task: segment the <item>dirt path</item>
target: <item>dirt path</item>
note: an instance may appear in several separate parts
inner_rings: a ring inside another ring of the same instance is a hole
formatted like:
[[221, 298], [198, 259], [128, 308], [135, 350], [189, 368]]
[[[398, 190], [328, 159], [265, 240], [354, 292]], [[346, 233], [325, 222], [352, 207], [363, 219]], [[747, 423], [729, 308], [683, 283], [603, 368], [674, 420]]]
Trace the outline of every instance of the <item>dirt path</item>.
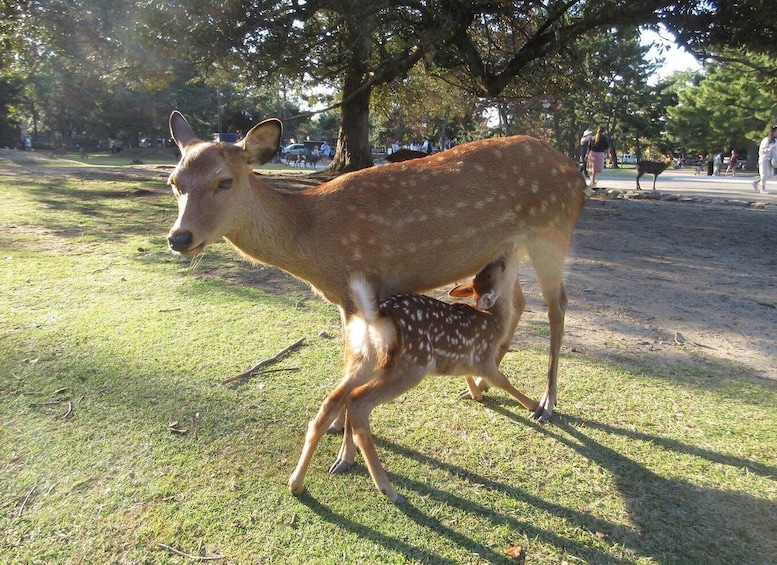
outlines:
[[[728, 361], [753, 376], [777, 379], [777, 211], [748, 209], [734, 206], [656, 201], [607, 200], [596, 197], [588, 202], [576, 230], [568, 273], [569, 306], [565, 348], [596, 355], [651, 356], [657, 364], [708, 357]], [[530, 310], [526, 319], [544, 322], [545, 310], [529, 272], [525, 272]]]

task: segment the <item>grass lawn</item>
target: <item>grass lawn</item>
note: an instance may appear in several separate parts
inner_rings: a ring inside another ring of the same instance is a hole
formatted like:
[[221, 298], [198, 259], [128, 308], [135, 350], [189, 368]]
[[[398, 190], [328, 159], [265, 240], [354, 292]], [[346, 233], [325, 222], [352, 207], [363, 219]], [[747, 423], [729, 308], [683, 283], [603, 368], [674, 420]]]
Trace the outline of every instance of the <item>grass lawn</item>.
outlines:
[[[227, 244], [213, 245], [197, 266], [169, 254], [164, 237], [177, 212], [160, 175], [129, 179], [79, 175], [84, 166], [74, 161], [43, 173], [0, 160], [0, 505], [0, 563], [189, 563], [208, 556], [218, 563], [515, 563], [764, 564], [777, 562], [777, 385], [750, 377], [714, 361], [668, 370], [603, 358], [565, 355], [561, 360], [560, 405], [551, 423], [537, 426], [510, 396], [495, 390], [481, 404], [457, 400], [463, 379], [431, 378], [395, 402], [375, 409], [373, 425], [378, 451], [392, 481], [408, 502], [394, 506], [375, 490], [361, 461], [345, 476], [327, 474], [339, 447], [338, 436], [323, 439], [306, 478], [307, 494], [291, 497], [285, 484], [298, 458], [308, 420], [342, 373], [337, 310], [315, 298], [305, 286], [272, 269], [244, 264]], [[547, 350], [510, 351], [503, 367], [518, 388], [537, 398], [544, 384]], [[303, 337], [306, 343], [271, 367], [287, 370], [259, 375], [234, 387], [220, 384]], [[520, 325], [519, 330], [544, 334], [546, 328]]]

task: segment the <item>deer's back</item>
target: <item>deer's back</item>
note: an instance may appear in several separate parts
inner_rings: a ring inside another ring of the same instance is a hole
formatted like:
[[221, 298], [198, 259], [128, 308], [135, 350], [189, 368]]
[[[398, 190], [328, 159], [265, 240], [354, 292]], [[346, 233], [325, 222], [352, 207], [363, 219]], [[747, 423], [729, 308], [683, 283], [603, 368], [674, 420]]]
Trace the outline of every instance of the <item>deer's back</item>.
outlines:
[[421, 159], [377, 167], [344, 175], [304, 193], [315, 211], [316, 233], [326, 232], [333, 239], [345, 269], [367, 273], [380, 284], [379, 296], [435, 288], [472, 274], [497, 257], [509, 246], [530, 238], [551, 238], [561, 246], [567, 245], [585, 199], [583, 178], [571, 160], [545, 143], [531, 138], [518, 136], [470, 143]]

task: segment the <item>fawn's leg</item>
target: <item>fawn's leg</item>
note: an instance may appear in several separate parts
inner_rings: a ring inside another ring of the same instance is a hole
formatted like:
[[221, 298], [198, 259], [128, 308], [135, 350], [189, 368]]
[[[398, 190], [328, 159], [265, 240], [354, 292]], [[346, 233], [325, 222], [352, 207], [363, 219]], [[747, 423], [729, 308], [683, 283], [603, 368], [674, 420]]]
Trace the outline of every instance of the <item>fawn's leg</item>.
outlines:
[[534, 411], [538, 409], [539, 403], [523, 394], [514, 387], [503, 373], [494, 365], [488, 373], [486, 379], [489, 383], [507, 392], [517, 399], [519, 403], [529, 410]]
[[479, 377], [475, 379], [470, 376], [466, 376], [465, 379], [468, 389], [458, 395], [460, 399], [471, 399], [481, 403], [483, 397], [483, 393], [488, 387], [487, 382]]
[[353, 439], [353, 433], [350, 418], [347, 411], [344, 411], [346, 414], [343, 430], [343, 441], [336, 460], [329, 468], [329, 473], [336, 474], [342, 474], [348, 471], [354, 463], [356, 448]]

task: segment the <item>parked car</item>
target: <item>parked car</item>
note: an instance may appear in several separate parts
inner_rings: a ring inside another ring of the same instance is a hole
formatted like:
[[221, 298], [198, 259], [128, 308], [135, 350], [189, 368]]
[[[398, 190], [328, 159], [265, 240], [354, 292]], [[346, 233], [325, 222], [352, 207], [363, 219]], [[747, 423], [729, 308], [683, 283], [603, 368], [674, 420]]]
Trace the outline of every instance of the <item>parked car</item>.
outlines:
[[290, 144], [282, 148], [281, 153], [283, 155], [306, 155], [309, 151], [303, 143], [293, 143], [295, 144]]
[[238, 141], [239, 137], [238, 133], [223, 132], [219, 133], [217, 132], [213, 132], [211, 142], [227, 142], [234, 143]]
[[635, 155], [631, 154], [622, 154], [618, 155], [618, 163], [621, 164], [636, 164], [637, 160]]

